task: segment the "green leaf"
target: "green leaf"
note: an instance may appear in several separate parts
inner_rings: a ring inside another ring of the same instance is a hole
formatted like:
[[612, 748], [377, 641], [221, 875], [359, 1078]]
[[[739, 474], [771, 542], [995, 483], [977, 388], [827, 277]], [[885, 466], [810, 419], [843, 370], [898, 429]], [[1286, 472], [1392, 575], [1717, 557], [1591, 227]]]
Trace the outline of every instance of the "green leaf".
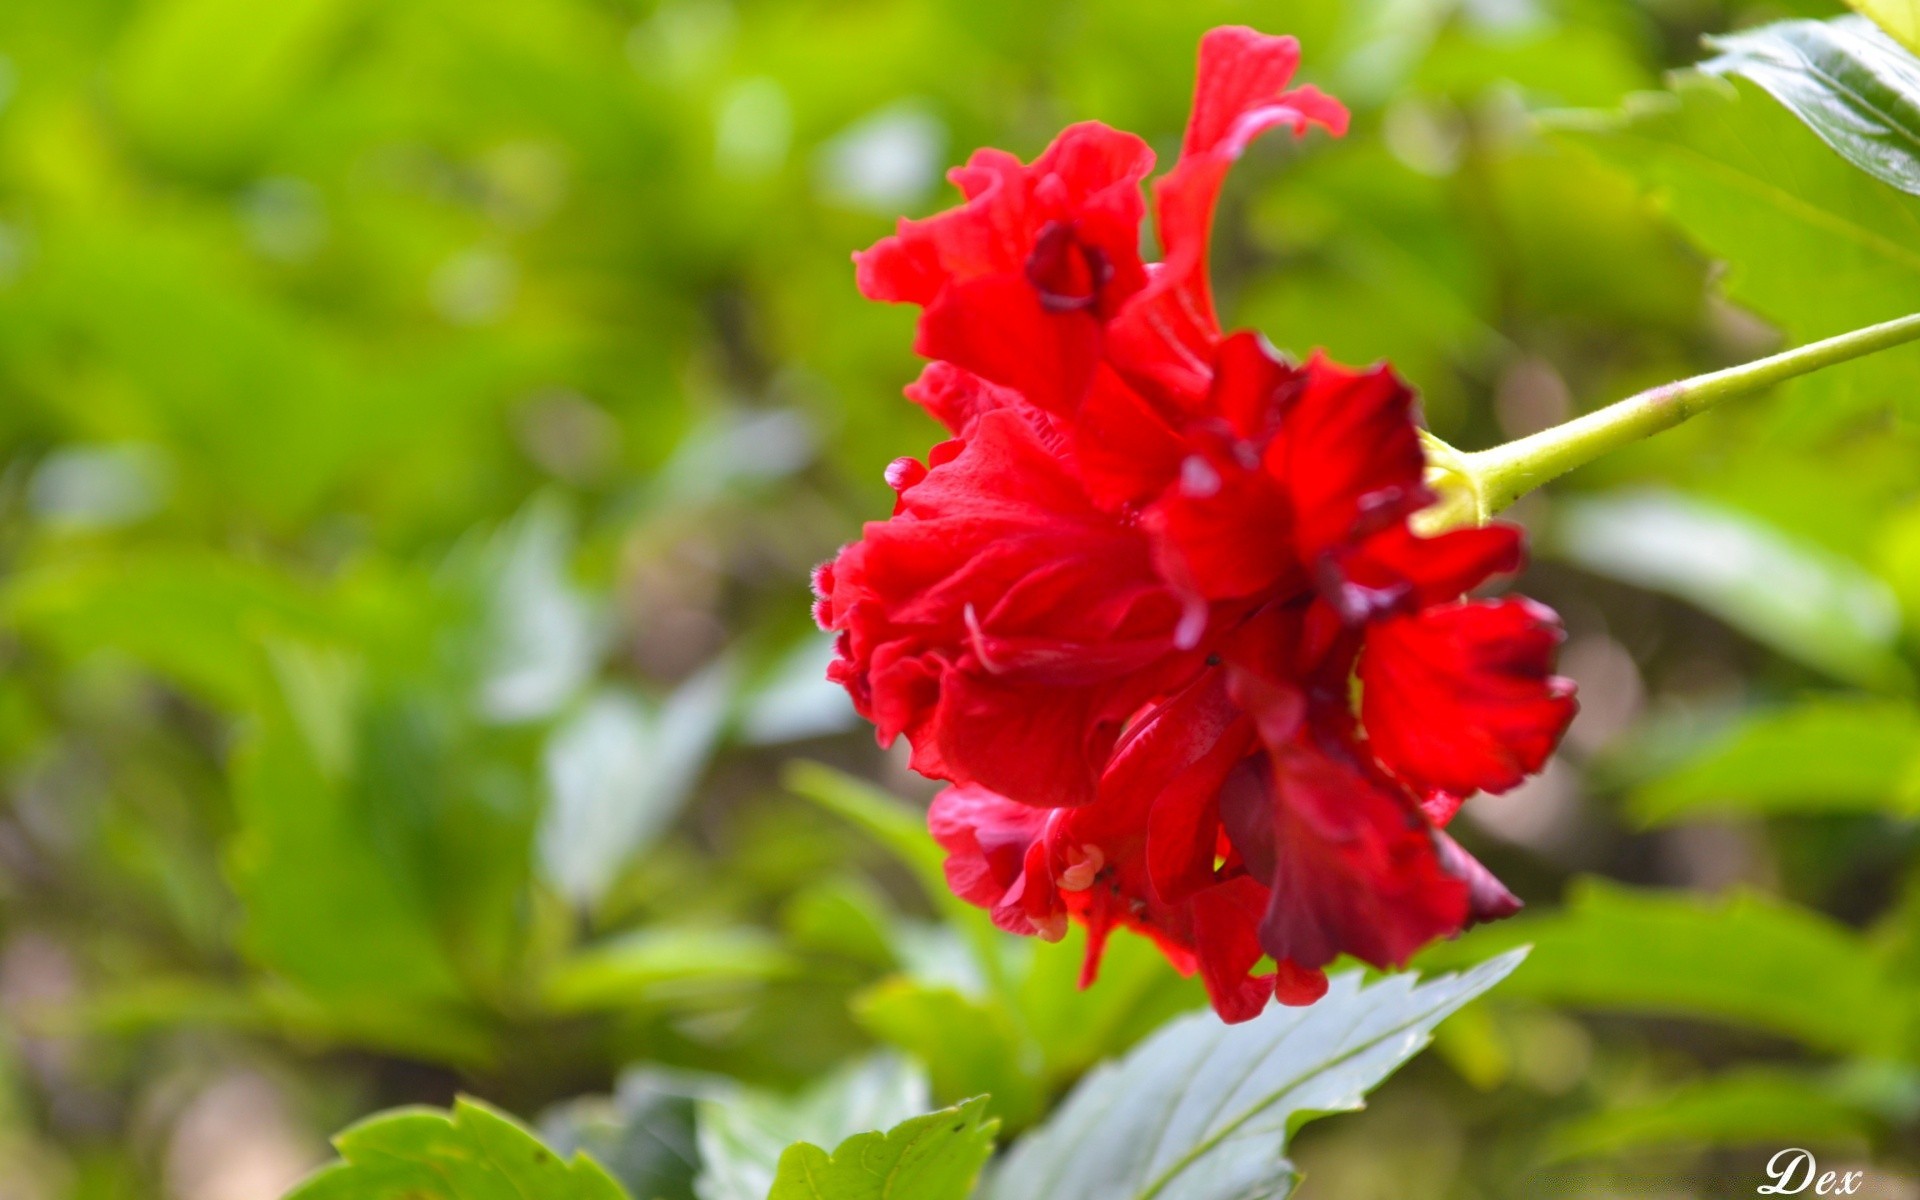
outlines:
[[898, 1048], [926, 1066], [936, 1096], [943, 1098], [986, 1093], [991, 1096], [993, 1110], [1011, 1123], [1023, 1124], [1035, 1116], [1042, 1099], [1039, 1088], [1042, 1056], [1004, 1008], [966, 995], [955, 988], [898, 977], [881, 982], [855, 998], [853, 1011], [860, 1024], [881, 1041]]
[[1689, 1146], [1798, 1145], [1865, 1136], [1873, 1124], [1871, 1115], [1835, 1093], [1828, 1081], [1801, 1073], [1765, 1068], [1750, 1068], [1691, 1083], [1656, 1099], [1609, 1109], [1563, 1125], [1551, 1137], [1549, 1155], [1559, 1161], [1676, 1144]]
[[931, 897], [950, 895], [943, 869], [944, 854], [926, 831], [924, 817], [913, 813], [897, 800], [864, 781], [815, 762], [801, 760], [790, 764], [784, 779], [790, 790], [839, 816], [871, 835], [912, 869]]
[[1780, 813], [1887, 812], [1905, 816], [1920, 816], [1920, 795], [1905, 785], [1906, 775], [1920, 753], [1920, 712], [1904, 703], [1823, 697], [1777, 711], [1752, 715], [1698, 756], [1632, 795], [1629, 807], [1637, 820], [1651, 826], [1706, 813]]
[[579, 1097], [548, 1110], [538, 1124], [545, 1142], [563, 1154], [585, 1151], [615, 1177], [636, 1200], [694, 1200], [693, 1184], [699, 1165], [695, 1119], [695, 1100], [721, 1085], [717, 1080], [643, 1067], [622, 1075], [612, 1096]]
[[324, 1168], [290, 1192], [286, 1200], [627, 1200], [627, 1193], [597, 1163], [581, 1154], [565, 1161], [515, 1121], [475, 1100], [458, 1098], [450, 1114], [436, 1109], [401, 1109], [375, 1116], [346, 1130], [334, 1140], [342, 1161]]
[[701, 1200], [765, 1200], [781, 1168], [783, 1156], [794, 1143], [837, 1144], [859, 1133], [890, 1128], [931, 1108], [925, 1076], [897, 1056], [877, 1055], [848, 1065], [793, 1098], [746, 1090], [701, 1101], [698, 1107], [698, 1140], [701, 1168], [695, 1189]]
[[1592, 572], [1687, 600], [1789, 657], [1844, 680], [1881, 687], [1899, 687], [1912, 677], [1894, 649], [1900, 626], [1898, 602], [1886, 584], [1845, 559], [1790, 538], [1740, 513], [1663, 489], [1641, 489], [1570, 501], [1557, 511], [1556, 522], [1544, 540], [1549, 551]]
[[1748, 892], [1720, 898], [1676, 891], [1635, 890], [1589, 878], [1578, 881], [1562, 911], [1484, 926], [1456, 942], [1439, 946], [1422, 955], [1421, 962], [1440, 965], [1509, 945], [1532, 944], [1532, 957], [1503, 994], [1577, 1006], [1719, 1020], [1787, 1036], [1823, 1050], [1877, 1057], [1906, 1052], [1913, 1004], [1907, 992], [1890, 978], [1859, 934], [1822, 915]]
[[150, 146], [189, 168], [228, 169], [270, 129], [274, 120], [315, 79], [361, 7], [350, 0], [295, 0], [263, 6], [240, 0], [177, 0], [148, 8], [128, 32], [118, 63], [117, 93], [131, 126]]
[[584, 950], [554, 967], [545, 980], [544, 1000], [556, 1012], [584, 1012], [632, 1007], [670, 997], [682, 999], [735, 994], [792, 971], [792, 961], [769, 936], [748, 927], [713, 929], [655, 927], [635, 930]]
[[989, 1200], [1276, 1200], [1289, 1192], [1298, 1176], [1282, 1156], [1293, 1128], [1315, 1115], [1362, 1108], [1364, 1094], [1426, 1045], [1437, 1023], [1511, 973], [1525, 955], [1516, 951], [1459, 974], [1417, 984], [1411, 974], [1392, 975], [1363, 988], [1358, 972], [1335, 977], [1325, 998], [1307, 1008], [1274, 1008], [1247, 1024], [1226, 1026], [1208, 1011], [1173, 1022], [1118, 1063], [1089, 1074], [1048, 1122], [1017, 1145], [991, 1181]]
[[966, 1200], [981, 1169], [992, 1152], [997, 1123], [986, 1118], [986, 1097], [979, 1097], [955, 1107], [909, 1119], [884, 1132], [860, 1133], [840, 1143], [831, 1154], [808, 1142], [790, 1146], [781, 1156], [778, 1172], [767, 1200]]
[[446, 953], [419, 870], [386, 841], [355, 788], [331, 774], [310, 738], [304, 735], [290, 703], [266, 707], [233, 756], [233, 800], [240, 827], [230, 851], [231, 875], [246, 908], [242, 937], [252, 959], [311, 993], [343, 1004], [424, 1002], [450, 1005], [464, 992]]
[[701, 671], [657, 705], [613, 689], [596, 694], [549, 738], [544, 757], [549, 799], [541, 818], [539, 849], [542, 868], [562, 894], [586, 911], [598, 906], [628, 860], [654, 842], [679, 814], [699, 778], [718, 737], [727, 709], [730, 672], [722, 665]]
[[323, 603], [283, 572], [203, 551], [173, 550], [90, 557], [70, 556], [14, 575], [0, 594], [0, 621], [74, 659], [111, 648], [209, 705], [231, 711], [250, 706], [269, 683], [258, 649], [262, 635], [326, 636], [337, 631]]
[[1920, 3], [1915, 0], [1848, 0], [1849, 5], [1872, 20], [1910, 51], [1920, 55]]
[[[1562, 114], [1551, 124], [1634, 176], [1701, 251], [1728, 264], [1723, 283], [1728, 296], [1779, 325], [1792, 343], [1802, 343], [1910, 313], [1920, 292], [1920, 209], [1910, 197], [1849, 166], [1788, 112], [1746, 82], [1689, 74], [1679, 77], [1672, 92], [1635, 96], [1623, 114]], [[1903, 348], [1824, 371], [1788, 386], [1782, 419], [1807, 428], [1831, 428], [1853, 415], [1889, 403], [1920, 411], [1920, 350]]]
[[985, 912], [954, 895], [947, 883], [944, 870], [944, 853], [926, 830], [924, 814], [912, 812], [894, 798], [859, 779], [812, 761], [791, 762], [784, 777], [788, 789], [851, 823], [875, 839], [913, 872], [924, 892], [949, 925], [961, 931], [980, 968], [997, 993], [1012, 1003], [1009, 959], [1020, 940], [997, 929]]
[[1920, 62], [1866, 19], [1845, 16], [1831, 21], [1786, 21], [1706, 41], [1721, 54], [1699, 66], [1706, 73], [1743, 76], [1773, 95], [1839, 154], [1884, 182], [1911, 194], [1920, 194]]

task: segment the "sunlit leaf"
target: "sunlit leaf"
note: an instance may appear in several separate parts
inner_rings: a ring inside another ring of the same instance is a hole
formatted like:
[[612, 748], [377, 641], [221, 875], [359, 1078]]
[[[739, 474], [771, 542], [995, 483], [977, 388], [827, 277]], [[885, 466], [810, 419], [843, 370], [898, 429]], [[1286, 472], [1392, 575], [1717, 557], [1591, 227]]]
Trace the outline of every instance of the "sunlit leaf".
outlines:
[[598, 694], [551, 736], [544, 759], [549, 801], [541, 820], [539, 847], [543, 868], [562, 893], [582, 907], [597, 905], [627, 859], [650, 844], [678, 815], [718, 737], [730, 698], [731, 673], [722, 665], [703, 670], [656, 705], [615, 691]]
[[[1726, 294], [1783, 328], [1790, 342], [1805, 342], [1910, 313], [1920, 280], [1920, 205], [1842, 160], [1784, 108], [1749, 83], [1683, 75], [1670, 93], [1634, 96], [1623, 114], [1561, 115], [1553, 125], [1635, 176], [1685, 235], [1710, 257], [1726, 263]], [[1789, 387], [1793, 403], [1784, 418], [1796, 429], [1828, 429], [1866, 410], [1893, 404], [1914, 412], [1920, 352], [1906, 347], [1818, 373]]]
[[533, 502], [498, 536], [491, 550], [488, 662], [479, 702], [486, 715], [504, 722], [525, 721], [554, 714], [585, 683], [599, 656], [603, 634], [596, 606], [571, 582], [568, 571], [574, 535], [559, 502], [545, 498]]
[[1920, 55], [1920, 4], [1913, 0], [1848, 0], [1850, 6], [1869, 17], [1910, 51]]
[[1704, 72], [1744, 77], [1761, 86], [1807, 124], [1826, 143], [1857, 166], [1902, 191], [1920, 195], [1920, 61], [1864, 18], [1848, 17], [1829, 21], [1787, 21], [1707, 40], [1720, 55], [1700, 65]]
[[993, 1112], [1018, 1125], [1032, 1119], [1040, 1102], [1041, 1055], [1003, 1007], [966, 995], [956, 988], [922, 983], [903, 977], [881, 982], [857, 997], [854, 1012], [861, 1024], [878, 1039], [901, 1050], [926, 1067], [936, 1098], [990, 1094]]
[[698, 1108], [699, 1148], [702, 1166], [695, 1188], [701, 1200], [765, 1200], [780, 1171], [783, 1156], [792, 1144], [836, 1145], [857, 1134], [886, 1129], [925, 1113], [931, 1106], [925, 1076], [896, 1057], [884, 1055], [853, 1063], [792, 1098], [749, 1091], [703, 1101]]
[[768, 936], [747, 928], [714, 930], [655, 927], [636, 930], [582, 950], [550, 970], [544, 985], [545, 1002], [559, 1011], [585, 1011], [643, 1005], [667, 998], [694, 1000], [735, 995], [790, 971], [791, 961]]
[[885, 1132], [865, 1132], [844, 1140], [830, 1153], [808, 1142], [791, 1146], [783, 1153], [767, 1200], [965, 1200], [993, 1147], [995, 1122], [987, 1119], [985, 1097], [958, 1106], [905, 1120]]
[[1249, 1023], [1228, 1027], [1209, 1011], [1175, 1021], [1117, 1063], [1091, 1073], [1046, 1123], [1020, 1142], [995, 1172], [987, 1194], [990, 1200], [1276, 1200], [1287, 1195], [1298, 1177], [1284, 1156], [1291, 1131], [1304, 1118], [1362, 1107], [1365, 1093], [1425, 1046], [1438, 1022], [1509, 975], [1525, 956], [1517, 951], [1458, 974], [1416, 984], [1413, 975], [1392, 975], [1366, 987], [1355, 973], [1335, 977], [1327, 996], [1309, 1008], [1273, 1008]]
[[518, 1123], [479, 1102], [461, 1098], [449, 1113], [434, 1109], [403, 1109], [377, 1115], [341, 1133], [334, 1141], [342, 1161], [322, 1169], [290, 1194], [287, 1200], [630, 1200], [618, 1183], [590, 1158], [563, 1159]]

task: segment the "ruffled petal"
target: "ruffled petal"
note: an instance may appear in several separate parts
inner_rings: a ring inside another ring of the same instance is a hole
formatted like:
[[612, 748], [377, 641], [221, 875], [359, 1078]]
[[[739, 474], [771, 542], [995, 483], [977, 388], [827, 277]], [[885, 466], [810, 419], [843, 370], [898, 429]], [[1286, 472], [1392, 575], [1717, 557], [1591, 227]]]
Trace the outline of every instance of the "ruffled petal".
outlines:
[[934, 361], [927, 364], [919, 378], [905, 389], [905, 395], [956, 436], [965, 434], [975, 419], [986, 412], [1004, 410], [1025, 411], [1028, 407], [1017, 391], [994, 384], [949, 362]]
[[1266, 449], [1266, 468], [1287, 490], [1292, 508], [1293, 538], [1302, 562], [1312, 568], [1330, 554], [1358, 538], [1387, 528], [1421, 507], [1430, 495], [1422, 482], [1425, 462], [1415, 425], [1415, 394], [1386, 366], [1356, 372], [1316, 356], [1303, 367], [1304, 384], [1285, 413], [1282, 430]]
[[1468, 887], [1443, 866], [1431, 830], [1411, 800], [1361, 768], [1299, 741], [1272, 752], [1272, 790], [1264, 796], [1222, 796], [1222, 821], [1252, 875], [1270, 880], [1272, 899], [1260, 927], [1260, 943], [1273, 958], [1306, 969], [1320, 969], [1344, 952], [1382, 969], [1398, 967], [1427, 942], [1459, 931], [1468, 919]]
[[1381, 622], [1369, 630], [1358, 668], [1362, 688], [1361, 717], [1374, 756], [1399, 779], [1418, 789], [1466, 795], [1476, 791], [1503, 792], [1543, 767], [1577, 709], [1572, 682], [1551, 673], [1556, 652], [1564, 634], [1553, 612], [1523, 597], [1456, 603]]
[[1052, 310], [1024, 275], [996, 275], [950, 284], [929, 304], [921, 320], [914, 351], [927, 358], [948, 360], [990, 381], [1015, 390], [1034, 405], [1050, 413], [1069, 416], [1077, 411], [1093, 378], [1101, 347], [1101, 327], [1097, 316], [1083, 309]]
[[1198, 892], [1191, 900], [1191, 918], [1199, 971], [1214, 1010], [1228, 1024], [1245, 1022], [1261, 1014], [1275, 994], [1275, 975], [1252, 973], [1263, 954], [1256, 929], [1268, 901], [1267, 889], [1244, 875]]
[[1191, 453], [1183, 459], [1176, 483], [1144, 514], [1144, 526], [1154, 537], [1156, 562], [1163, 576], [1180, 591], [1200, 601], [1229, 599], [1266, 591], [1298, 573], [1290, 533], [1289, 511], [1282, 487], [1265, 472], [1242, 464], [1222, 449]]
[[1076, 239], [1106, 257], [1114, 285], [1123, 290], [1145, 282], [1138, 254], [1138, 224], [1144, 213], [1138, 187], [1153, 166], [1153, 153], [1140, 138], [1092, 121], [1068, 127], [1029, 167], [1002, 150], [982, 149], [949, 175], [967, 202], [926, 219], [900, 221], [895, 234], [854, 255], [859, 290], [870, 299], [928, 305], [946, 285], [997, 275], [1020, 275], [1026, 270], [1044, 228], [1057, 223], [1076, 230]]
[[1044, 870], [1044, 833], [1049, 817], [1045, 810], [1015, 803], [984, 788], [965, 786], [946, 789], [936, 796], [928, 812], [928, 827], [935, 841], [947, 854], [943, 867], [949, 886], [956, 896], [989, 911], [997, 926], [1017, 934], [1045, 936], [1056, 941], [1065, 931], [1066, 911]]
[[1073, 458], [1089, 494], [1104, 507], [1115, 508], [1144, 504], [1163, 492], [1177, 476], [1188, 447], [1166, 415], [1104, 363], [1098, 367], [1070, 427]]
[[1453, 530], [1431, 537], [1417, 535], [1403, 522], [1396, 522], [1345, 551], [1338, 551], [1322, 561], [1316, 579], [1326, 597], [1349, 619], [1358, 621], [1390, 611], [1404, 611], [1453, 601], [1494, 576], [1518, 571], [1524, 564], [1523, 532], [1516, 526], [1497, 522], [1485, 526]]
[[1165, 256], [1146, 288], [1113, 325], [1113, 354], [1125, 369], [1195, 402], [1206, 393], [1218, 328], [1208, 277], [1208, 246], [1217, 198], [1227, 170], [1256, 135], [1278, 125], [1290, 127], [1298, 137], [1316, 123], [1338, 137], [1347, 130], [1348, 112], [1336, 101], [1312, 88], [1284, 91], [1298, 64], [1299, 48], [1295, 38], [1266, 36], [1244, 26], [1210, 30], [1201, 41], [1194, 104], [1179, 163], [1154, 186], [1156, 225]]

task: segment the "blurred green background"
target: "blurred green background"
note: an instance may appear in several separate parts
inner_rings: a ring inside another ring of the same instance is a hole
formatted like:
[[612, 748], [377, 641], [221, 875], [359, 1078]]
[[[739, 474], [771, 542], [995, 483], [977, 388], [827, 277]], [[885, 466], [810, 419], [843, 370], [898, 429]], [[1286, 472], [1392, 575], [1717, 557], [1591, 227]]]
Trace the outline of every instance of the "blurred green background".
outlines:
[[[1304, 75], [1355, 109], [1348, 138], [1262, 142], [1231, 182], [1215, 251], [1229, 321], [1358, 363], [1389, 358], [1422, 389], [1435, 431], [1469, 448], [1526, 433], [1634, 389], [1920, 308], [1920, 202], [1854, 171], [1754, 88], [1666, 75], [1701, 58], [1700, 35], [1838, 5], [1706, 0], [1021, 0], [7, 0], [0, 4], [0, 1200], [266, 1200], [326, 1155], [325, 1135], [374, 1109], [469, 1091], [555, 1128], [620, 1121], [616, 1077], [649, 1062], [786, 1090], [877, 1044], [924, 1061], [939, 1100], [990, 1090], [1009, 1129], [1029, 1123], [1084, 1069], [1200, 999], [1139, 945], [1120, 946], [1094, 993], [1072, 993], [1075, 948], [1001, 948], [1014, 986], [983, 990], [958, 946], [978, 933], [927, 881], [911, 807], [929, 795], [820, 679], [828, 649], [807, 618], [807, 569], [888, 509], [883, 466], [936, 440], [935, 427], [902, 399], [914, 314], [859, 300], [847, 254], [951, 198], [940, 172], [985, 143], [1031, 156], [1066, 122], [1097, 117], [1176, 149], [1200, 32], [1233, 21], [1302, 38]], [[1748, 1194], [1774, 1148], [1810, 1144], [1892, 1196], [1920, 1196], [1920, 706], [1920, 355], [1906, 350], [1804, 381], [1598, 465], [1519, 510], [1538, 547], [1524, 587], [1563, 612], [1584, 709], [1553, 768], [1521, 792], [1468, 805], [1463, 837], [1530, 903], [1528, 915], [1437, 950], [1442, 966], [1530, 940], [1534, 959], [1355, 1116], [1312, 1127], [1296, 1147], [1308, 1200]]]

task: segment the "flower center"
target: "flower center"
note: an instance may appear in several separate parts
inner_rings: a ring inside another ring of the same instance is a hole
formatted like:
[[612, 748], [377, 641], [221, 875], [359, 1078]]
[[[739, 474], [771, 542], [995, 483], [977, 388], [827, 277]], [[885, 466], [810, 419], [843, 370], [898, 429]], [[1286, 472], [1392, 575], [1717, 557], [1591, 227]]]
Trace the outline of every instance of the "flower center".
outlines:
[[1092, 310], [1098, 306], [1102, 290], [1114, 273], [1104, 251], [1079, 240], [1071, 222], [1053, 221], [1044, 226], [1026, 263], [1026, 275], [1047, 311], [1057, 313]]

